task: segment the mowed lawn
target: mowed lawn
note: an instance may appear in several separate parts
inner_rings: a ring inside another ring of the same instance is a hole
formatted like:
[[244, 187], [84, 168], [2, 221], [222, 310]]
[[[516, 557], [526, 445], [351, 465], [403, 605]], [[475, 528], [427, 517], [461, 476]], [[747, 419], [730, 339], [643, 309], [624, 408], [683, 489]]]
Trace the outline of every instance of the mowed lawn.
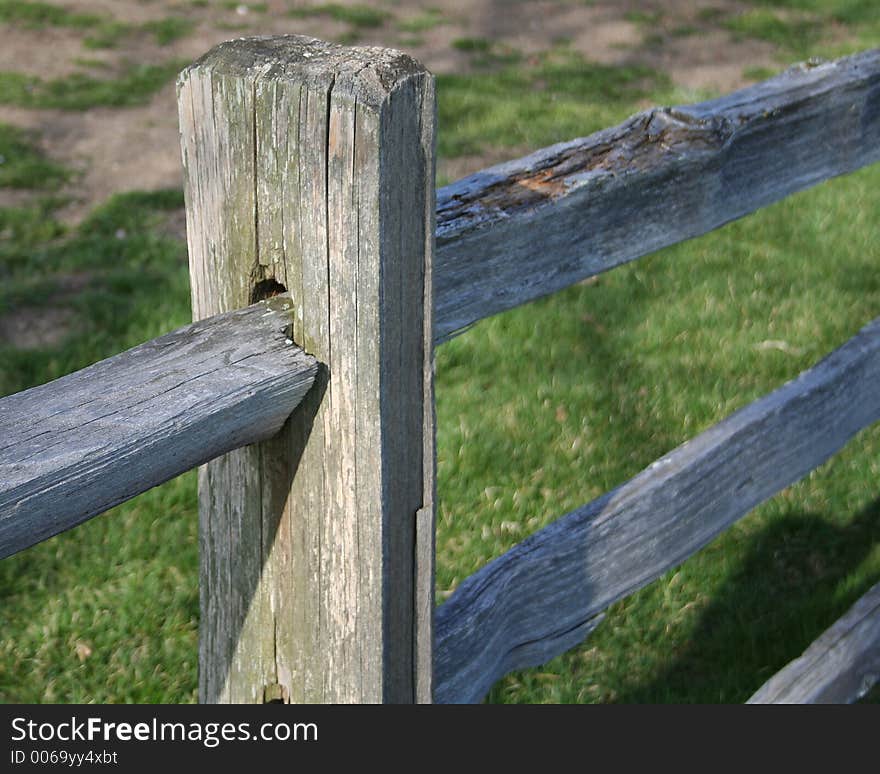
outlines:
[[[437, 598], [441, 603], [465, 577], [545, 524], [630, 478], [659, 456], [815, 363], [880, 313], [880, 225], [877, 218], [880, 166], [820, 185], [713, 233], [654, 255], [478, 325], [437, 350], [439, 501], [437, 545]], [[489, 694], [492, 702], [741, 702], [804, 648], [880, 578], [880, 426], [865, 430], [834, 459], [750, 514], [707, 548], [642, 591], [611, 607], [605, 621], [584, 644], [547, 665], [507, 676]], [[0, 563], [0, 699], [4, 702], [189, 702], [197, 700], [198, 573], [195, 475], [190, 472], [76, 529]], [[180, 191], [126, 194], [109, 200], [77, 228], [65, 228], [55, 217], [67, 171], [43, 158], [25, 133], [1, 127], [0, 187], [37, 192], [15, 207], [0, 208], [0, 318], [7, 333], [15, 316], [25, 323], [0, 339], [0, 394], [8, 394], [62, 375], [189, 322], [189, 298], [185, 246], [169, 225], [183, 204]], [[445, 160], [507, 147], [512, 155], [600, 129], [651, 103], [666, 104], [708, 95], [681, 94], [661, 71], [635, 65], [614, 68], [589, 63], [563, 45], [527, 61], [489, 41], [470, 40], [475, 73], [439, 77], [440, 153]], [[780, 61], [874, 45], [877, 20], [869, 9], [853, 21], [850, 39], [827, 43], [810, 24], [848, 4], [790, 3], [798, 17], [764, 2], [731, 32], [778, 37]]]

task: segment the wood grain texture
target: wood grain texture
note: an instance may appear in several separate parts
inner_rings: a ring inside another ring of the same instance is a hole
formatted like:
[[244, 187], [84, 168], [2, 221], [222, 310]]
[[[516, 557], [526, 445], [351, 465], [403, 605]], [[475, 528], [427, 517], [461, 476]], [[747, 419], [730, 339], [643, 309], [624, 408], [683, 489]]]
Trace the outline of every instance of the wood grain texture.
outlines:
[[753, 704], [851, 703], [865, 695], [880, 678], [880, 582], [857, 601], [848, 612], [827, 630], [799, 657], [785, 667], [761, 687], [748, 701]]
[[661, 248], [701, 234], [833, 176], [848, 172], [880, 159], [880, 51], [871, 51], [826, 64], [796, 67], [770, 80], [715, 100], [694, 105], [652, 109], [595, 135], [548, 147], [526, 157], [483, 170], [438, 191], [435, 297], [435, 340], [439, 343], [479, 320], [514, 307]]
[[579, 643], [605, 608], [660, 576], [700, 549], [740, 517], [829, 458], [860, 430], [880, 418], [880, 317], [813, 368], [667, 454], [624, 485], [565, 516], [530, 537], [465, 580], [436, 614], [435, 699], [438, 703], [473, 702], [483, 697], [494, 681], [513, 669], [539, 664]]
[[64, 377], [0, 400], [0, 557], [4, 557], [79, 524], [109, 508], [229, 450], [271, 437], [278, 431], [313, 383], [318, 367], [314, 359], [292, 344], [284, 331], [290, 322], [290, 300], [281, 297], [243, 310], [213, 317], [180, 329]]
[[414, 577], [430, 571], [419, 551], [416, 522], [433, 520], [434, 445], [430, 276], [434, 230], [434, 97], [432, 76], [406, 55], [383, 48], [347, 49], [300, 36], [237, 40], [219, 46], [181, 74], [179, 95], [194, 316], [242, 305], [268, 279], [287, 287], [294, 302], [293, 338], [326, 366], [297, 416], [271, 442], [229, 455], [203, 468], [200, 479], [200, 526], [202, 561], [201, 701], [254, 702], [271, 695], [295, 702], [407, 702], [430, 696], [431, 621], [419, 612], [433, 609], [433, 581]]

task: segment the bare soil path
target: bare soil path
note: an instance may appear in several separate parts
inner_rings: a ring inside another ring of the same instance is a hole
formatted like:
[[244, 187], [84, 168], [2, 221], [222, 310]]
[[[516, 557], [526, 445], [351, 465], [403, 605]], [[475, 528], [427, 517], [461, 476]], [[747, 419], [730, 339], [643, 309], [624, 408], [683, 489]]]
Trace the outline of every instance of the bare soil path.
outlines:
[[[338, 3], [335, 7], [373, 10], [377, 18], [351, 17], [321, 4], [286, 0], [244, 3], [213, 0], [50, 0], [50, 4], [77, 14], [93, 14], [129, 25], [110, 48], [90, 48], [85, 39], [96, 32], [88, 26], [26, 25], [0, 22], [0, 69], [53, 80], [77, 73], [98, 77], [110, 75], [133, 63], [157, 64], [171, 60], [190, 61], [225, 39], [248, 35], [292, 33], [405, 49], [437, 73], [466, 72], [472, 60], [455, 42], [463, 39], [488, 40], [528, 56], [564, 42], [590, 60], [606, 63], [641, 63], [664, 70], [678, 86], [691, 90], [728, 91], [745, 84], [743, 72], [748, 66], [778, 67], [771, 44], [749, 39], [737, 40], [710, 22], [719, 14], [731, 14], [749, 6], [732, 0], [643, 2], [603, 0], [588, 3], [571, 0], [402, 0], [369, 4]], [[120, 108], [101, 107], [83, 111], [32, 109], [0, 105], [0, 122], [30, 129], [47, 155], [74, 169], [77, 174], [63, 194], [71, 198], [61, 216], [73, 223], [114, 192], [181, 186], [174, 84], [167, 84], [144, 106]], [[186, 20], [187, 33], [163, 44], [145, 25], [171, 18]], [[446, 177], [454, 178], [499, 159], [472, 157], [447, 161]], [[0, 206], [11, 204], [20, 193], [0, 191]]]

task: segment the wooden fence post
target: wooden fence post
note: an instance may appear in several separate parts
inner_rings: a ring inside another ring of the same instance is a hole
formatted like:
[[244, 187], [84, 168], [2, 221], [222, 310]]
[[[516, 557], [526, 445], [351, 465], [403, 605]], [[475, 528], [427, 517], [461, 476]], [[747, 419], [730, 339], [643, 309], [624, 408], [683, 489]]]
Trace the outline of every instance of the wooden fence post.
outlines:
[[295, 314], [288, 336], [322, 363], [317, 383], [277, 437], [226, 455], [202, 468], [199, 477], [201, 574], [200, 700], [204, 702], [430, 702], [433, 593], [434, 422], [433, 418], [431, 269], [434, 232], [434, 91], [432, 75], [408, 56], [385, 48], [350, 49], [299, 36], [235, 40], [218, 46], [181, 74], [178, 90], [194, 319], [241, 307], [286, 288]]

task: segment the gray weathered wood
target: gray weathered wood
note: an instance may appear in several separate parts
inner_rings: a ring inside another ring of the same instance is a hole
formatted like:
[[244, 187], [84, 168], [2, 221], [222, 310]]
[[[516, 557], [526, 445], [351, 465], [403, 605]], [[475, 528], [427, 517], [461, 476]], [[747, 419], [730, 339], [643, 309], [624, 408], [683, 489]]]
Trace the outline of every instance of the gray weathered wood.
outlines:
[[822, 634], [801, 656], [790, 663], [763, 685], [748, 701], [754, 704], [851, 703], [865, 695], [880, 678], [880, 582], [856, 602], [847, 613]]
[[880, 317], [813, 368], [667, 454], [624, 485], [565, 516], [530, 537], [465, 580], [436, 614], [435, 700], [442, 703], [479, 701], [494, 681], [513, 669], [540, 664], [580, 642], [602, 610], [663, 574], [700, 549], [741, 516], [833, 455], [857, 432], [880, 417]]
[[798, 66], [768, 81], [724, 97], [696, 105], [654, 109], [634, 116], [620, 126], [546, 148], [533, 154], [471, 175], [438, 191], [435, 297], [435, 340], [439, 342], [483, 318], [545, 295], [658, 249], [707, 232], [799, 190], [880, 159], [880, 51], [871, 51], [826, 64]]
[[214, 317], [183, 328], [44, 385], [0, 399], [0, 557], [4, 557], [79, 524], [109, 508], [229, 450], [273, 436], [310, 388], [318, 369], [315, 360], [293, 344], [284, 331], [290, 321], [290, 300], [280, 297], [243, 310]]
[[181, 75], [179, 96], [194, 317], [242, 305], [270, 281], [288, 288], [294, 303], [294, 339], [327, 366], [297, 416], [271, 442], [231, 454], [206, 466], [200, 473], [201, 604], [200, 693], [201, 701], [400, 702], [430, 699], [432, 583], [424, 557], [427, 525], [433, 522], [434, 455], [430, 276], [434, 233], [433, 138], [435, 109], [432, 76], [408, 56], [383, 48], [347, 49], [300, 36], [237, 40], [218, 46]]

